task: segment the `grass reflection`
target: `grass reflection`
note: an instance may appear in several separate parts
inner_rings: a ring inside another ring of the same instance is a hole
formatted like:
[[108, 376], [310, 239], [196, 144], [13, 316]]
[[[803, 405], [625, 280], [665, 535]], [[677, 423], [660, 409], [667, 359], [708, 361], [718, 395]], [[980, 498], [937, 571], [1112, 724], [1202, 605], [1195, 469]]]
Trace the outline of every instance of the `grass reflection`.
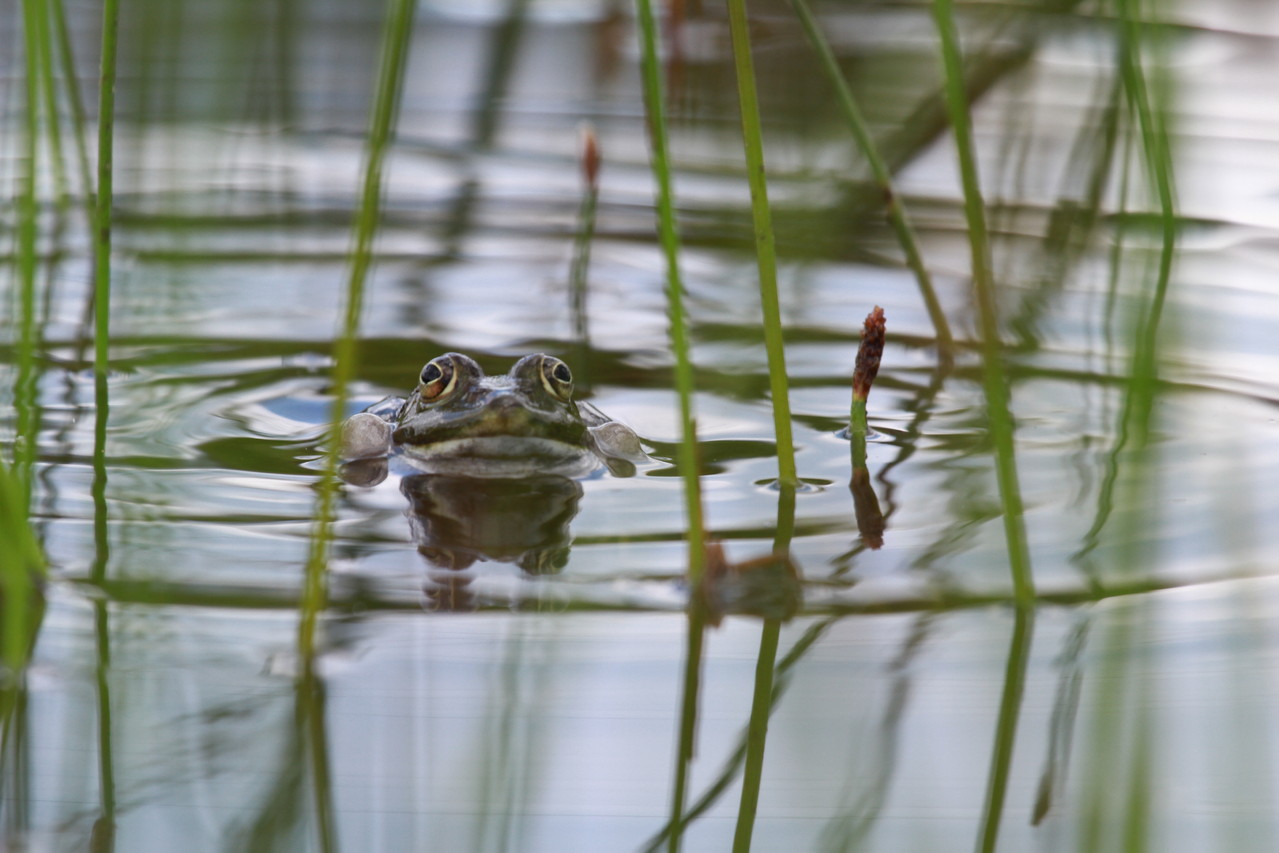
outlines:
[[[889, 651], [890, 697], [851, 753], [842, 800], [800, 804], [821, 814], [824, 847], [871, 850], [902, 804], [933, 806], [893, 785], [919, 733], [907, 666], [950, 639], [941, 626], [982, 624], [988, 610], [1012, 613], [983, 690], [992, 707], [964, 734], [992, 735], [990, 751], [954, 775], [985, 804], [964, 806], [965, 831], [986, 851], [1023, 840], [1019, 760], [1044, 730], [1044, 764], [1029, 819], [1075, 832], [1079, 849], [1158, 849], [1165, 801], [1159, 761], [1180, 748], [1162, 727], [1151, 593], [1236, 576], [1251, 547], [1184, 574], [1166, 569], [1157, 540], [1179, 518], [1160, 501], [1177, 466], [1162, 445], [1164, 403], [1214, 380], [1173, 374], [1173, 284], [1180, 234], [1164, 41], [1137, 0], [1117, 0], [1097, 15], [1075, 3], [818, 6], [794, 0], [795, 20], [679, 8], [666, 37], [684, 98], [670, 111], [663, 97], [658, 21], [647, 0], [637, 8], [651, 175], [645, 175], [636, 81], [554, 79], [561, 113], [592, 112], [616, 169], [578, 201], [554, 183], [561, 161], [542, 149], [551, 114], [520, 62], [544, 28], [613, 41], [624, 16], [548, 24], [538, 3], [513, 0], [477, 24], [398, 0], [386, 4], [371, 115], [352, 143], [338, 113], [310, 103], [327, 84], [305, 32], [332, 10], [284, 0], [263, 14], [244, 4], [210, 9], [187, 3], [130, 5], [121, 49], [123, 194], [114, 191], [116, 1], [103, 4], [96, 178], [71, 50], [84, 18], [66, 20], [60, 0], [22, 2], [24, 56], [10, 89], [24, 103], [14, 147], [4, 353], [13, 464], [0, 464], [0, 604], [3, 608], [4, 836], [15, 849], [68, 792], [40, 787], [49, 723], [23, 680], [35, 648], [50, 657], [52, 703], [81, 671], [57, 634], [44, 646], [43, 543], [62, 560], [57, 586], [83, 600], [97, 714], [84, 737], [99, 762], [94, 847], [110, 848], [130, 780], [112, 704], [119, 607], [298, 613], [293, 711], [257, 812], [235, 821], [247, 849], [338, 848], [346, 809], [328, 714], [321, 623], [331, 615], [422, 614], [421, 582], [391, 576], [402, 508], [372, 492], [349, 538], [334, 531], [340, 499], [331, 448], [314, 515], [299, 519], [293, 496], [311, 497], [301, 441], [269, 433], [321, 395], [339, 422], [356, 381], [385, 386], [418, 347], [468, 340], [492, 360], [537, 341], [564, 348], [570, 325], [583, 365], [577, 374], [661, 424], [660, 399], [679, 409], [656, 452], [677, 459], [683, 523], [665, 524], [669, 480], [637, 477], [637, 527], [592, 514], [610, 498], [607, 481], [583, 483], [583, 525], [563, 577], [476, 575], [456, 598], [492, 622], [527, 608], [660, 621], [681, 612], [680, 701], [660, 713], [675, 733], [667, 814], [646, 803], [635, 812], [662, 826], [647, 848], [677, 850], [718, 804], [737, 851], [766, 847], [770, 797], [787, 795], [777, 713], [795, 674], [840, 651], [831, 631], [877, 614], [907, 614], [912, 636]], [[523, 634], [512, 632], [477, 755], [477, 839], [492, 849], [512, 848], [539, 821], [545, 764]], [[805, 464], [825, 466], [840, 408], [826, 397], [844, 367], [823, 361], [856, 340], [837, 288], [812, 287], [809, 268], [833, 267], [854, 294], [874, 279], [915, 328], [889, 345], [890, 406], [853, 426], [850, 493], [797, 492]], [[331, 395], [312, 374], [328, 333], [240, 331], [236, 311], [205, 279], [280, 269], [319, 280], [347, 261]], [[1023, 70], [1080, 41], [1115, 54], [1082, 96], [1085, 118], [1050, 138], [1070, 150], [1060, 164], [1035, 150], [1044, 141], [1023, 114]], [[705, 553], [713, 531], [735, 549], [771, 542], [774, 565], [806, 560], [806, 577], [771, 575], [808, 632], [789, 644], [778, 611], [710, 607]], [[749, 686], [728, 713], [744, 727], [721, 756], [694, 748], [705, 722], [710, 625], [725, 615], [761, 617]], [[423, 87], [412, 141], [403, 141], [407, 189], [392, 197], [385, 183], [413, 39], [447, 25], [480, 43], [476, 75], [430, 66], [464, 92]], [[572, 242], [576, 250], [570, 323], [530, 296], [525, 326], [488, 321], [492, 298], [458, 270], [486, 264], [520, 273]], [[1033, 638], [1050, 643], [1056, 607], [1080, 612], [1065, 640], [1051, 719], [1035, 727]], [[73, 331], [53, 285], [94, 281], [94, 427], [76, 387], [90, 324]], [[1009, 89], [997, 169], [978, 180], [971, 104]], [[221, 531], [242, 575], [184, 574], [154, 554], [166, 536], [196, 565], [207, 530]], [[631, 311], [663, 311], [624, 276], [652, 279], [662, 266], [670, 344], [628, 337]], [[945, 133], [955, 133], [963, 211], [930, 163]], [[342, 143], [365, 152], [356, 194], [325, 184]], [[884, 12], [919, 28], [904, 43], [865, 49]], [[367, 288], [379, 263], [387, 273], [377, 323], [360, 339]], [[269, 573], [303, 544], [310, 550], [301, 590]], [[61, 237], [67, 197], [78, 183], [89, 229]], [[202, 489], [267, 494], [255, 508], [204, 502]], [[207, 118], [218, 130], [198, 164], [182, 135]], [[732, 282], [756, 250], [766, 319], [754, 317], [755, 282]], [[722, 144], [732, 108], [742, 110], [744, 151]], [[1111, 279], [1090, 290], [1103, 239], [1111, 239]], [[338, 540], [354, 568], [335, 583], [327, 568]], [[365, 96], [363, 53], [338, 75]], [[587, 260], [616, 276], [597, 292], [587, 286]], [[1060, 387], [1083, 391], [1078, 415], [1052, 397]], [[716, 428], [698, 434], [697, 403], [711, 403]], [[842, 716], [812, 738], [852, 738]], [[1249, 510], [1213, 507], [1226, 532]], [[775, 459], [779, 488], [757, 489]], [[1061, 476], [1053, 461], [1063, 445], [1074, 451]], [[184, 62], [196, 34], [212, 45]], [[1025, 529], [1022, 491], [1040, 528]], [[357, 347], [379, 363], [357, 371]], [[971, 296], [953, 282], [971, 271]]]

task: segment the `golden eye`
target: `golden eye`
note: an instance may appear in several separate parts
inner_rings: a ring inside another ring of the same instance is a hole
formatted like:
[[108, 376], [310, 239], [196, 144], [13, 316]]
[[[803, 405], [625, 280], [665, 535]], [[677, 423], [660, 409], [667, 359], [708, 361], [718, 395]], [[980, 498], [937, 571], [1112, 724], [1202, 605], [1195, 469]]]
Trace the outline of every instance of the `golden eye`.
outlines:
[[561, 360], [546, 355], [543, 360], [542, 367], [543, 384], [550, 393], [557, 398], [566, 401], [570, 399], [572, 394], [572, 374], [567, 364]]
[[452, 391], [455, 383], [455, 371], [451, 360], [445, 356], [430, 361], [422, 370], [418, 392], [421, 399], [428, 401], [439, 399]]

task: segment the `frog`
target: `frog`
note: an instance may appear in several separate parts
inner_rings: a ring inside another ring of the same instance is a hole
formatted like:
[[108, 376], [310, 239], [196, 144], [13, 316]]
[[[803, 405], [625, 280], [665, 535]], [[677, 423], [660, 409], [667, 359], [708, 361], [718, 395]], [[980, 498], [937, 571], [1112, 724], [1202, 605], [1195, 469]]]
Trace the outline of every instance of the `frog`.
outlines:
[[539, 351], [520, 358], [506, 375], [486, 375], [474, 358], [450, 351], [428, 361], [419, 373], [417, 387], [406, 397], [391, 396], [350, 417], [343, 425], [340, 450], [344, 461], [351, 463], [397, 455], [418, 471], [463, 476], [517, 478], [547, 473], [579, 478], [603, 466], [616, 476], [634, 475], [636, 464], [649, 460], [635, 432], [584, 401], [574, 400], [573, 372], [563, 360]]

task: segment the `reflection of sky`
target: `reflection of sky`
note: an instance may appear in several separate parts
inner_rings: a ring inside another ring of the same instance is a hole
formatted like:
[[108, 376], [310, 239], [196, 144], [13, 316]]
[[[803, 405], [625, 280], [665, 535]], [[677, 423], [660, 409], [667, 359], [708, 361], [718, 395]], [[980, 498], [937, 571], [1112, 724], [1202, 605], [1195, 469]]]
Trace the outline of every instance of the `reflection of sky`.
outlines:
[[[423, 839], [463, 850], [504, 826], [524, 851], [597, 851], [603, 838], [621, 850], [636, 849], [667, 816], [684, 627], [678, 615], [488, 616], [376, 616], [342, 629], [352, 648], [325, 655], [325, 745], [335, 825], [345, 849], [401, 849]], [[1028, 825], [1037, 785], [1048, 764], [1062, 668], [1082, 667], [1085, 688], [1070, 710], [1078, 755], [1058, 773], [1048, 831], [1070, 834], [1106, 715], [1123, 710], [1145, 720], [1161, 746], [1155, 787], [1154, 848], [1173, 853], [1203, 849], [1204, 839], [1230, 832], [1239, 813], [1268, 815], [1275, 692], [1274, 644], [1266, 615], [1279, 606], [1269, 580], [1173, 591], [1103, 605], [1090, 613], [1043, 609], [1036, 624], [1009, 791], [1004, 843], [1016, 850], [1033, 847], [1042, 831]], [[944, 839], [972, 835], [982, 800], [1011, 622], [1007, 611], [988, 609], [919, 619], [909, 615], [852, 618], [833, 624], [793, 671], [770, 725], [764, 798], [756, 834], [813, 849], [822, 831], [869, 832], [870, 848], [950, 849]], [[116, 618], [115, 654], [125, 663], [112, 671], [114, 775], [122, 808], [120, 831], [132, 849], [167, 849], [176, 837], [191, 852], [223, 850], [282, 789], [301, 805], [312, 802], [309, 775], [296, 790], [286, 787], [294, 751], [290, 666], [293, 621], [280, 615], [240, 616], [231, 635], [226, 614], [177, 609]], [[80, 834], [96, 811], [93, 696], [45, 666], [32, 673], [33, 745], [41, 766], [77, 771], [38, 774], [29, 792], [37, 824]], [[694, 797], [700, 795], [737, 743], [748, 713], [759, 628], [752, 620], [732, 620], [707, 636]], [[731, 835], [738, 788], [734, 785], [693, 832], [700, 845], [722, 847]], [[45, 627], [46, 652], [92, 654], [90, 636], [57, 616]], [[1165, 820], [1164, 804], [1224, 802], [1237, 808], [1191, 810], [1187, 824]], [[1081, 657], [1062, 659], [1079, 627], [1086, 627]], [[788, 649], [810, 625], [784, 629], [781, 648]], [[1128, 658], [1134, 636], [1150, 649], [1143, 659]]]
[[[1178, 203], [1186, 218], [1161, 345], [1168, 388], [1157, 401], [1149, 514], [1118, 509], [1093, 558], [1103, 571], [1195, 586], [1074, 611], [1044, 609], [1036, 626], [1004, 836], [1007, 850], [1042, 844], [1027, 820], [1045, 755], [1063, 649], [1078, 620], [1093, 620], [1075, 743], [1088, 755], [1108, 683], [1144, 684], [1158, 759], [1157, 851], [1223, 849], [1236, 820], [1272, 820], [1275, 589], [1271, 580], [1206, 582], [1271, 570], [1279, 547], [1275, 429], [1279, 166], [1274, 44], [1253, 35], [1198, 31], [1175, 34]], [[480, 566], [473, 588], [497, 602], [536, 592], [553, 615], [421, 615], [423, 577], [396, 482], [344, 492], [333, 587], [339, 595], [364, 583], [407, 612], [327, 624], [328, 743], [338, 827], [348, 849], [407, 849], [430, 837], [444, 849], [471, 849], [489, 817], [507, 813], [518, 850], [631, 850], [661, 825], [668, 806], [684, 623], [676, 612], [683, 599], [683, 504], [676, 479], [589, 480], [564, 576], [531, 582], [509, 566]], [[212, 589], [296, 590], [312, 526], [316, 426], [327, 414], [326, 359], [347, 274], [349, 215], [364, 153], [357, 139], [315, 130], [362, 127], [370, 82], [350, 57], [372, 49], [377, 28], [356, 29], [338, 61], [325, 50], [305, 57], [297, 134], [254, 126], [157, 123], [145, 132], [122, 128], [120, 185], [124, 210], [225, 215], [189, 232], [142, 220], [122, 225], [114, 310], [118, 365], [108, 443], [113, 578], [174, 583], [193, 595]], [[574, 159], [579, 115], [595, 110], [606, 161], [589, 302], [593, 343], [636, 377], [596, 387], [593, 401], [655, 442], [676, 440], [661, 261], [651, 242], [651, 184], [631, 72], [594, 86], [595, 45], [587, 28], [533, 26], [508, 114], [489, 152], [467, 151], [471, 102], [489, 41], [456, 21], [421, 34], [387, 182], [387, 216], [361, 330], [372, 343], [358, 390], [368, 398], [408, 389], [423, 361], [449, 346], [502, 357], [569, 338], [564, 285], [579, 189]], [[1000, 592], [1009, 584], [975, 357], [929, 396], [931, 325], [889, 235], [872, 222], [853, 242], [882, 257], [784, 259], [781, 271], [800, 474], [823, 487], [799, 497], [795, 551], [814, 607], [919, 604], [945, 591]], [[800, 665], [771, 728], [757, 849], [811, 849], [836, 818], [869, 814], [867, 849], [950, 849], [972, 834], [982, 800], [1011, 620], [999, 607], [937, 615], [925, 631], [913, 615], [845, 618]], [[292, 724], [291, 611], [112, 604], [121, 838], [155, 849], [222, 850], [278, 782]], [[1148, 298], [1151, 233], [1130, 234], [1111, 342], [1104, 335], [1114, 222], [1103, 224], [1101, 246], [1081, 259], [1039, 319], [1037, 347], [1012, 353], [1021, 481], [1037, 578], [1045, 591], [1077, 592], [1085, 586], [1075, 554], [1094, 520], [1122, 399], [1130, 314]], [[776, 475], [751, 261], [712, 246], [714, 211], [743, 202], [733, 122], [709, 120], [673, 130], [684, 172], [676, 185], [688, 224], [703, 240], [682, 255], [706, 388], [697, 397], [700, 435], [720, 470], [704, 479], [708, 521], [735, 561], [768, 549], [778, 496], [763, 485]], [[1013, 310], [1037, 285], [1033, 257], [1045, 210], [1061, 193], [1069, 137], [1096, 109], [1098, 41], [1088, 32], [1050, 44], [1015, 85], [998, 89], [978, 107], [984, 176], [991, 200], [1023, 201], [1026, 210], [1000, 212], [996, 255]], [[80, 831], [95, 808], [91, 614], [84, 595], [56, 582], [32, 677], [33, 824]], [[60, 573], [83, 576], [93, 555], [90, 384], [75, 377], [41, 386], [47, 413], [40, 521]], [[885, 548], [860, 554], [848, 489], [848, 444], [832, 435], [844, 416], [857, 327], [874, 303], [888, 312], [889, 348], [871, 403], [870, 471], [889, 518]], [[943, 136], [900, 176], [957, 334], [973, 338], [953, 153]], [[694, 793], [710, 781], [748, 715], [759, 624], [732, 617], [710, 636]], [[832, 179], [853, 162], [850, 145], [831, 130], [794, 132], [783, 121], [769, 127], [778, 207], [838, 198]], [[48, 331], [57, 358], [72, 358], [88, 260], [64, 265]], [[1199, 3], [1181, 13], [1203, 22], [1279, 33], [1279, 5]], [[688, 849], [726, 848], [737, 786], [689, 841]], [[1073, 764], [1053, 816], [1065, 849], [1089, 762]], [[475, 207], [456, 246], [441, 234], [466, 202]], [[561, 616], [570, 601], [637, 612]], [[783, 653], [812, 620], [783, 631]], [[925, 634], [915, 655], [904, 653], [912, 630]], [[1138, 631], [1131, 651], [1114, 632]]]

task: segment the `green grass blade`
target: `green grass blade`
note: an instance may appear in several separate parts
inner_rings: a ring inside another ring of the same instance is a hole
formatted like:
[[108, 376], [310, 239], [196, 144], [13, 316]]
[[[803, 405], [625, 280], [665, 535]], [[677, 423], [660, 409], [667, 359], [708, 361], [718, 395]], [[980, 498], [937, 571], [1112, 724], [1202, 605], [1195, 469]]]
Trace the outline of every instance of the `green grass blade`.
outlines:
[[[651, 0], [636, 0], [644, 97], [650, 135], [651, 167], [657, 187], [657, 229], [666, 267], [666, 291], [671, 340], [675, 358], [675, 381], [680, 413], [681, 439], [677, 449], [677, 462], [683, 482], [687, 522], [688, 556], [689, 589], [700, 589], [705, 567], [705, 533], [697, 453], [693, 369], [690, 354], [690, 337], [683, 305], [684, 290], [679, 265], [679, 244], [673, 196], [662, 79], [657, 50], [657, 28]], [[695, 738], [704, 629], [702, 608], [695, 594], [689, 602], [687, 641], [675, 775], [673, 786], [668, 849], [673, 853], [678, 850], [682, 839], [688, 768]]]
[[1150, 428], [1150, 419], [1157, 386], [1158, 334], [1171, 277], [1178, 234], [1172, 159], [1169, 133], [1162, 111], [1154, 108], [1141, 56], [1143, 30], [1135, 0], [1116, 0], [1119, 21], [1120, 69], [1126, 96], [1137, 119], [1140, 147], [1149, 176], [1158, 198], [1161, 235], [1161, 247], [1154, 291], [1144, 318], [1140, 323], [1134, 349], [1132, 384], [1135, 395], [1132, 408], [1133, 426], [1139, 443], [1144, 444]]
[[321, 480], [317, 511], [317, 520], [306, 568], [299, 629], [299, 654], [304, 661], [314, 654], [314, 628], [327, 596], [326, 569], [339, 484], [340, 443], [339, 433], [349, 398], [349, 386], [355, 374], [357, 336], [367, 275], [372, 264], [373, 244], [380, 216], [383, 168], [393, 135], [401, 95], [415, 8], [415, 0], [390, 0], [380, 51], [380, 66], [367, 140], [367, 152], [342, 324], [334, 349], [333, 398], [330, 414], [330, 434], [326, 449], [324, 474]]
[[1023, 510], [1015, 459], [1013, 419], [1009, 407], [1009, 390], [1003, 365], [994, 280], [983, 198], [977, 171], [962, 60], [952, 13], [952, 0], [933, 0], [933, 12], [939, 36], [947, 107], [953, 130], [963, 188], [965, 214], [968, 226], [973, 280], [981, 332], [984, 367], [984, 386], [989, 431], [994, 449], [997, 477], [1015, 599], [1019, 606], [1032, 607], [1035, 595], [1029, 550], [1024, 527]]
[[689, 329], [683, 306], [684, 287], [679, 264], [679, 239], [675, 214], [664, 99], [660, 66], [657, 53], [657, 29], [650, 0], [637, 0], [643, 86], [650, 136], [651, 167], [657, 186], [657, 225], [659, 241], [666, 265], [666, 293], [672, 346], [675, 359], [674, 375], [680, 413], [681, 439], [677, 449], [677, 463], [683, 479], [689, 542], [689, 582], [695, 586], [701, 581], [705, 559], [703, 551], [704, 523], [697, 458], [696, 429], [693, 400], [695, 393]]
[[39, 168], [41, 56], [47, 51], [48, 45], [43, 37], [42, 8], [36, 0], [23, 0], [25, 64], [25, 103], [22, 156], [23, 168], [16, 205], [18, 214], [17, 235], [18, 307], [16, 354], [17, 377], [14, 392], [17, 433], [14, 444], [14, 473], [19, 491], [21, 517], [25, 518], [30, 503], [36, 442], [35, 327], [38, 220], [39, 207], [37, 179]]
[[92, 231], [96, 216], [93, 172], [89, 159], [85, 111], [77, 80], [72, 44], [65, 16], [62, 0], [50, 0], [50, 8], [53, 19], [52, 23], [57, 40], [61, 70], [70, 106], [77, 160], [81, 175], [82, 197], [86, 210], [87, 221]]
[[[94, 280], [95, 353], [94, 362], [95, 374], [104, 381], [109, 361], [112, 205], [113, 195], [114, 114], [119, 11], [118, 0], [104, 0], [103, 11], [100, 85], [99, 92], [97, 193], [94, 226], [95, 275]], [[96, 401], [100, 418], [106, 418], [105, 382], [101, 381]]]
[[767, 191], [757, 90], [751, 50], [745, 0], [727, 0], [741, 115], [742, 130], [754, 227], [754, 240], [759, 273], [759, 284], [763, 314], [763, 330], [768, 363], [769, 381], [778, 457], [779, 484], [794, 488], [798, 483], [794, 452], [783, 334], [778, 290], [775, 242]]
[[[20, 670], [28, 659], [40, 621], [39, 592], [38, 582], [46, 568], [42, 551], [29, 523], [27, 511], [27, 498], [19, 481], [4, 463], [0, 461], [0, 618], [4, 619], [0, 637], [0, 663], [11, 672]], [[8, 677], [0, 677], [0, 681], [11, 683]]]
[[55, 194], [59, 204], [64, 203], [68, 196], [67, 181], [62, 149], [62, 138], [57, 106], [57, 93], [53, 63], [53, 46], [51, 41], [50, 22], [43, 4], [37, 4], [38, 10], [31, 20], [35, 30], [35, 39], [39, 46], [38, 59], [40, 88], [44, 104], [45, 119], [44, 126], [48, 135], [51, 167]]

